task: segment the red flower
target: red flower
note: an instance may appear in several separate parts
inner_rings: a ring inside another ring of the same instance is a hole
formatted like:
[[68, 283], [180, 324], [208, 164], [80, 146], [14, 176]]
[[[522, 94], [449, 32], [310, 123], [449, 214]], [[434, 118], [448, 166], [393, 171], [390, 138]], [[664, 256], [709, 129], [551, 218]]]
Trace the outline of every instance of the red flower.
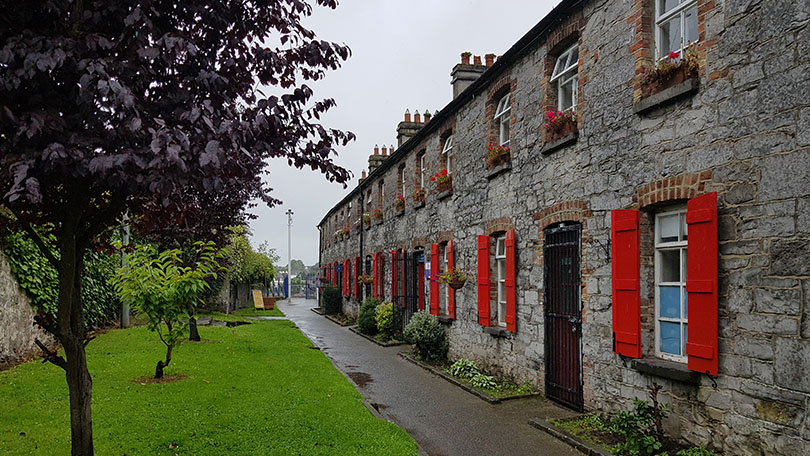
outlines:
[[430, 179], [431, 181], [435, 181], [436, 179], [435, 175], [434, 177], [433, 175]]
[[441, 172], [441, 176], [446, 176], [447, 174], [447, 169], [443, 169]]
[[674, 60], [679, 58], [680, 54], [681, 53], [673, 51], [671, 52], [670, 52], [668, 57], [670, 60]]

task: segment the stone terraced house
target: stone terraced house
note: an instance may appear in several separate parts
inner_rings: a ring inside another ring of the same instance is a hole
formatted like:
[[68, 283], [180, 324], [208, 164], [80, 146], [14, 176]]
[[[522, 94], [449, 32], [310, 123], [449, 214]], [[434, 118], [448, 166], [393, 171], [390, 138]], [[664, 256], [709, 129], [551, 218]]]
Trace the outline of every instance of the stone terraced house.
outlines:
[[[451, 72], [454, 100], [434, 115], [407, 114], [397, 129], [398, 145], [369, 157], [369, 174], [325, 215], [319, 226], [322, 273], [344, 288], [344, 313], [356, 313], [364, 296], [393, 300], [405, 314], [422, 309], [438, 315], [448, 331], [451, 359], [469, 358], [494, 373], [539, 385], [548, 398], [578, 410], [612, 410], [629, 407], [631, 397], [645, 398], [649, 383], [663, 384], [663, 398], [671, 407], [667, 430], [685, 440], [738, 455], [810, 455], [810, 70], [810, 1], [660, 0], [564, 1], [498, 59], [464, 56]], [[429, 278], [451, 266], [472, 272], [465, 286], [456, 291]], [[564, 112], [548, 128], [548, 110]], [[371, 284], [357, 283], [358, 275], [372, 276]], [[670, 71], [652, 71], [658, 61]]]

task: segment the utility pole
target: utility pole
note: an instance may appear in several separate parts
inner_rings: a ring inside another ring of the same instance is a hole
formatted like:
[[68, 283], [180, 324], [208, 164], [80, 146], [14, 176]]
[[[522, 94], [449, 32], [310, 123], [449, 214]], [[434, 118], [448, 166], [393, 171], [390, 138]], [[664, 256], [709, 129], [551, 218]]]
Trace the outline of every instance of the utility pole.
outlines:
[[288, 209], [286, 213], [288, 217], [288, 257], [287, 280], [287, 298], [291, 300], [291, 278], [292, 280], [291, 271], [291, 237], [292, 217], [293, 213], [292, 209]]
[[[122, 245], [126, 247], [129, 243], [130, 235], [130, 229], [128, 213], [125, 213], [122, 222]], [[124, 300], [122, 300], [121, 327], [124, 328], [128, 328], [130, 324], [130, 308], [128, 303]], [[122, 255], [121, 262], [122, 268], [126, 267], [126, 254], [123, 248], [121, 255]]]

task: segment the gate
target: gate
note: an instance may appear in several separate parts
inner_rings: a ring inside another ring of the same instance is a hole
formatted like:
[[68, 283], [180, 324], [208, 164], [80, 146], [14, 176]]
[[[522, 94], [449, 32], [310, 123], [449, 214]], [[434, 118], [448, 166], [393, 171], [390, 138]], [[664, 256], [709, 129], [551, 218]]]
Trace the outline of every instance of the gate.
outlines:
[[418, 309], [418, 274], [419, 252], [415, 252], [408, 254], [403, 250], [396, 253], [393, 264], [395, 268], [394, 276], [395, 280], [393, 287], [393, 298], [395, 319], [400, 331], [404, 331], [405, 326], [409, 323], [411, 317]]
[[315, 274], [308, 274], [305, 276], [304, 291], [304, 295], [305, 299], [315, 299], [317, 294], [318, 279]]
[[583, 398], [581, 356], [581, 277], [580, 260], [581, 224], [544, 229], [545, 344], [545, 357], [546, 363], [545, 380], [546, 394], [548, 398], [579, 411], [583, 411]]

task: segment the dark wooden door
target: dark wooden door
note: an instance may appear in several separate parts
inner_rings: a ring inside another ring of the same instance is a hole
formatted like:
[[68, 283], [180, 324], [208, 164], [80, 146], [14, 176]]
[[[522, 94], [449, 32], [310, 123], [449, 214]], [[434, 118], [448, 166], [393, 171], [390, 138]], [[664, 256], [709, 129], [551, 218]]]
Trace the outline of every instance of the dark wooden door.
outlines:
[[583, 405], [581, 356], [581, 275], [580, 265], [581, 251], [581, 224], [544, 229], [545, 310], [546, 394], [548, 398], [571, 408], [582, 411]]

